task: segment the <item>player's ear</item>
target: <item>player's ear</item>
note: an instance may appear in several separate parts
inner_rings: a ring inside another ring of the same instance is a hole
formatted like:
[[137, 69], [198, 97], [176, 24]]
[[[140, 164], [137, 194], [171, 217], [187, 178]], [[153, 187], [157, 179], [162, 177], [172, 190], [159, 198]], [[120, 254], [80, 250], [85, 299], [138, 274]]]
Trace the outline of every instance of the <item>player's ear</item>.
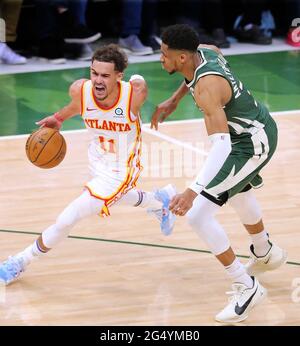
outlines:
[[120, 81], [123, 79], [124, 75], [124, 73], [122, 72], [118, 72], [117, 78], [119, 82]]
[[182, 64], [186, 62], [187, 58], [187, 54], [183, 53], [181, 53], [180, 56], [180, 61]]

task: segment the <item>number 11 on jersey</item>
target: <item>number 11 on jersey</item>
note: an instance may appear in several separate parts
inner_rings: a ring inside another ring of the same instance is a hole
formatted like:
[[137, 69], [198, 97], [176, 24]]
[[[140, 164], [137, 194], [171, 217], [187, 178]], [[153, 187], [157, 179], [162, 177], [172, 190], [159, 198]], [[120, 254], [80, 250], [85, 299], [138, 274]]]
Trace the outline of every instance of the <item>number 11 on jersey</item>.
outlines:
[[113, 153], [111, 154], [116, 154], [116, 150], [115, 143], [114, 139], [110, 139], [108, 140], [102, 136], [99, 136], [100, 145], [102, 150], [106, 152]]

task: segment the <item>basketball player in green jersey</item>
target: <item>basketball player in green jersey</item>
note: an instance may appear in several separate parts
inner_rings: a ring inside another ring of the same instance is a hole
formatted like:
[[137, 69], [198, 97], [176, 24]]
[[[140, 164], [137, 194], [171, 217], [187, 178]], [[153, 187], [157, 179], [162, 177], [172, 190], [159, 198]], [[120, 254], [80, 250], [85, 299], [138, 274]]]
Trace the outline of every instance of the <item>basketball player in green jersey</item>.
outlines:
[[[258, 173], [267, 164], [276, 149], [277, 141], [277, 127], [266, 107], [254, 99], [243, 83], [236, 78], [229, 65], [217, 47], [200, 45], [195, 31], [187, 25], [174, 25], [167, 28], [162, 35], [161, 54], [160, 60], [163, 67], [170, 75], [178, 71], [185, 79], [181, 86], [169, 99], [157, 106], [152, 118], [151, 127], [157, 129], [159, 123], [168, 117], [176, 108], [179, 102], [190, 89], [197, 106], [203, 111], [206, 128], [212, 146], [208, 156], [199, 174], [191, 185], [182, 193], [175, 196], [170, 204], [170, 210], [177, 215], [186, 215], [190, 225], [207, 244], [211, 251], [223, 265], [233, 282], [230, 303], [214, 318], [220, 322], [239, 322], [246, 319], [250, 310], [262, 300], [266, 294], [266, 290], [257, 280], [256, 275], [268, 270], [276, 269], [286, 261], [287, 256], [286, 252], [271, 242], [263, 224], [261, 210], [251, 189], [262, 186], [262, 179]], [[250, 261], [244, 266], [236, 257], [230, 245], [227, 235], [214, 216], [227, 201], [234, 207], [251, 238]]]

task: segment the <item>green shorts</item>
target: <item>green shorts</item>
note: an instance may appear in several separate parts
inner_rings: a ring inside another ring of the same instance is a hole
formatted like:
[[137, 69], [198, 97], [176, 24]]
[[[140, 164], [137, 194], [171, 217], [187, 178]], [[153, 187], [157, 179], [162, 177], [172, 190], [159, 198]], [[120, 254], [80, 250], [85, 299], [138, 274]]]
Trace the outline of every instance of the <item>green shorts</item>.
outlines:
[[263, 181], [259, 173], [262, 168], [269, 162], [275, 151], [277, 144], [278, 133], [275, 121], [270, 116], [270, 119], [263, 129], [261, 129], [256, 133], [243, 138], [239, 142], [239, 137], [234, 138], [231, 152], [220, 170], [210, 183], [206, 187], [201, 194], [218, 204], [222, 205], [227, 202], [228, 199], [240, 192], [246, 191], [252, 187], [257, 188], [263, 185]]

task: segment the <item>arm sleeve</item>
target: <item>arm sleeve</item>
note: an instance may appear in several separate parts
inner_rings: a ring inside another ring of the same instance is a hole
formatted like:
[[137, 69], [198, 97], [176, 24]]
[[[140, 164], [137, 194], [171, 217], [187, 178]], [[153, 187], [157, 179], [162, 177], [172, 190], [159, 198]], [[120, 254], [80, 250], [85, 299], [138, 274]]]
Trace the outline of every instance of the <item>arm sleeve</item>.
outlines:
[[215, 133], [217, 134], [210, 135], [209, 138], [213, 145], [203, 166], [200, 172], [194, 181], [189, 187], [192, 190], [198, 194], [204, 189], [217, 174], [223, 165], [229, 155], [231, 151], [231, 141], [229, 133]]

